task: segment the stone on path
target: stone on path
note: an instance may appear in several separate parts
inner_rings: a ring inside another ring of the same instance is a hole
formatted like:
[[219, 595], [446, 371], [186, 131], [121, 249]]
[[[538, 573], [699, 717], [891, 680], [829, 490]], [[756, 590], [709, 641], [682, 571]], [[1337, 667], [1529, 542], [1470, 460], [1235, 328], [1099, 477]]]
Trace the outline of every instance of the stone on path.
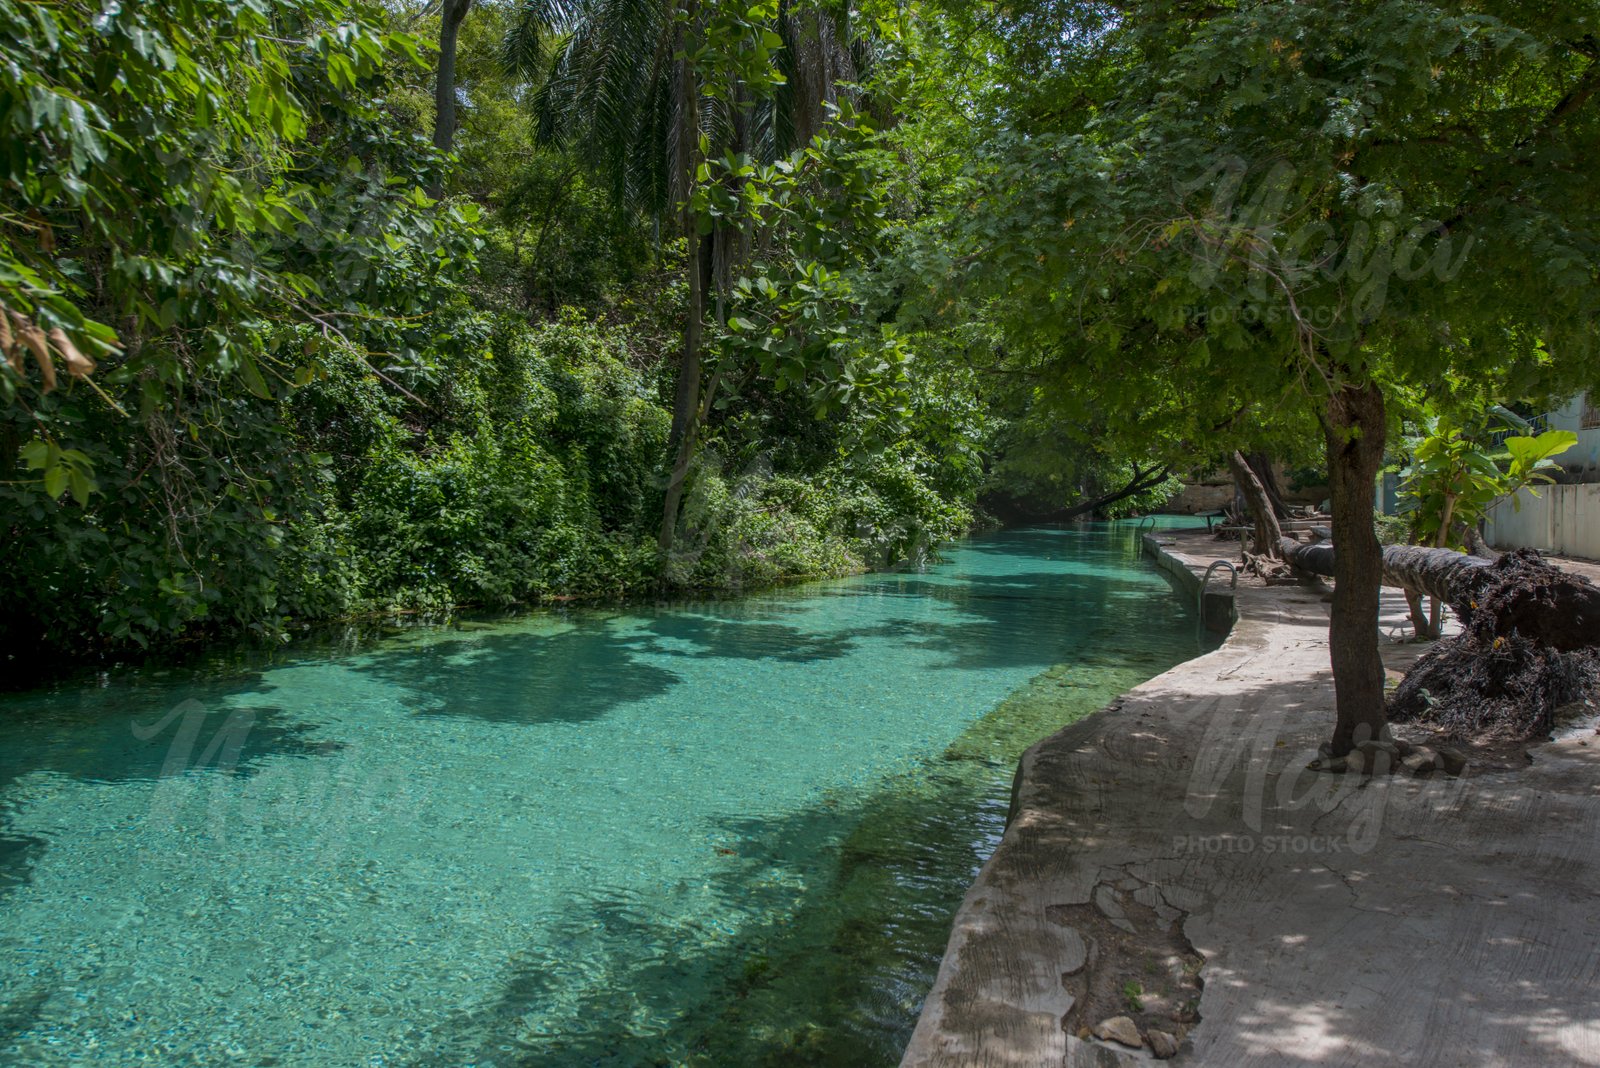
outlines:
[[1128, 1016], [1115, 1016], [1102, 1021], [1094, 1028], [1094, 1035], [1103, 1040], [1114, 1041], [1131, 1048], [1141, 1048], [1144, 1044], [1136, 1026]]
[[1157, 1059], [1170, 1059], [1177, 1054], [1179, 1047], [1178, 1040], [1173, 1035], [1158, 1029], [1151, 1029], [1147, 1036], [1151, 1050]]

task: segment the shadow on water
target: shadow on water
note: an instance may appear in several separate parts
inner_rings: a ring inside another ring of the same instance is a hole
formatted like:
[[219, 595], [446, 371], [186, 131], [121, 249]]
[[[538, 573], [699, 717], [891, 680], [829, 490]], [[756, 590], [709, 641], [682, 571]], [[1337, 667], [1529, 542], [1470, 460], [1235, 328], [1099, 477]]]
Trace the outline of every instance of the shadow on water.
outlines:
[[[770, 658], [800, 662], [845, 656], [863, 639], [884, 638], [936, 652], [943, 658], [933, 668], [982, 669], [1001, 667], [1048, 667], [1069, 654], [1054, 637], [1068, 620], [1080, 635], [1079, 645], [1096, 647], [1125, 640], [1126, 620], [1118, 600], [1152, 600], [1160, 584], [1177, 590], [1165, 573], [1138, 572], [1140, 579], [1120, 578], [1140, 557], [1136, 541], [1093, 528], [1037, 531], [1011, 531], [994, 538], [962, 544], [962, 553], [1028, 560], [1067, 555], [1066, 540], [1094, 542], [1088, 549], [1075, 543], [1071, 555], [1095, 568], [1092, 574], [1031, 569], [1006, 573], [957, 573], [878, 575], [847, 585], [808, 590], [810, 598], [898, 597], [913, 606], [934, 602], [959, 612], [957, 617], [899, 616], [875, 624], [816, 636], [783, 624], [757, 624], [704, 617], [665, 616], [652, 627], [661, 636], [684, 637], [701, 647], [688, 655]], [[1161, 613], [1173, 622], [1188, 619], [1184, 600], [1160, 601], [1141, 614]]]
[[1065, 556], [1067, 545], [1085, 538], [1099, 539], [1107, 533], [1103, 528], [1063, 526], [1059, 527], [1035, 527], [1017, 530], [1008, 530], [996, 537], [975, 539], [962, 545], [963, 551], [992, 555], [1051, 559]]
[[[274, 705], [240, 703], [239, 698], [272, 692], [254, 675], [249, 681], [171, 688], [131, 681], [120, 686], [119, 714], [107, 714], [107, 690], [51, 691], [8, 702], [0, 728], [0, 795], [26, 777], [40, 772], [92, 783], [112, 784], [145, 781], [197, 771], [238, 776], [252, 776], [268, 757], [318, 757], [338, 751], [338, 743], [312, 737], [318, 726]], [[31, 869], [48, 846], [48, 840], [12, 833], [9, 813], [0, 806], [0, 893], [29, 881]]]
[[643, 644], [638, 636], [616, 633], [602, 624], [585, 623], [572, 630], [551, 633], [476, 634], [403, 647], [351, 663], [353, 668], [411, 692], [415, 713], [430, 716], [467, 716], [494, 723], [582, 722], [600, 717], [615, 706], [665, 693], [681, 681], [675, 673], [639, 659]]
[[843, 627], [820, 634], [780, 620], [805, 606], [805, 600], [778, 596], [753, 604], [669, 606], [641, 616], [648, 621], [642, 629], [613, 629], [603, 617], [570, 616], [576, 628], [553, 633], [478, 633], [406, 646], [353, 662], [351, 666], [410, 692], [416, 714], [472, 717], [494, 723], [582, 722], [600, 718], [618, 705], [662, 695], [683, 680], [675, 672], [652, 660], [665, 657], [814, 663], [846, 657], [865, 639], [889, 639], [938, 652], [944, 659], [936, 668], [1046, 667], [1060, 660], [1065, 652], [1052, 636], [1069, 617], [1080, 628], [1107, 614], [1107, 602], [1121, 595], [1149, 596], [1149, 586], [1039, 571], [1000, 575], [970, 574], [938, 579], [902, 575], [827, 592], [840, 595], [903, 598], [909, 604], [939, 603], [960, 613], [949, 618], [892, 617], [864, 627]]
[[668, 655], [807, 663], [835, 659], [848, 655], [855, 647], [857, 638], [866, 632], [861, 630], [815, 634], [787, 624], [676, 613], [659, 616], [649, 627], [656, 638], [687, 642], [697, 647], [691, 651], [670, 647], [656, 647], [651, 651]]
[[[1111, 649], [1128, 638], [1129, 619], [1116, 602], [1126, 598], [1151, 599], [1157, 596], [1149, 584], [1079, 580], [1057, 574], [1032, 572], [1000, 576], [968, 575], [959, 583], [908, 579], [904, 593], [906, 597], [936, 600], [971, 618], [949, 621], [904, 619], [893, 625], [905, 640], [941, 654], [940, 668], [977, 669], [997, 667], [1047, 667], [1089, 649]], [[1075, 634], [1074, 646], [1064, 649], [1057, 637], [1069, 621]], [[1189, 617], [1181, 602], [1171, 607], [1169, 621], [1182, 622]]]
[[32, 865], [43, 851], [47, 843], [40, 837], [11, 835], [0, 833], [0, 895], [12, 887], [26, 882]]
[[[1188, 654], [1173, 637], [1185, 629], [1181, 601], [1170, 618], [1159, 583], [1036, 570], [1019, 558], [1017, 573], [985, 573], [1001, 555], [1023, 558], [1066, 552], [1061, 532], [1022, 533], [963, 548], [989, 556], [976, 570], [874, 577], [732, 602], [658, 606], [629, 614], [572, 613], [573, 628], [541, 633], [487, 628], [381, 648], [345, 661], [345, 667], [405, 689], [414, 715], [471, 717], [505, 725], [593, 721], [619, 705], [665, 694], [684, 679], [670, 668], [693, 658], [810, 663], [845, 657], [867, 640], [887, 639], [936, 652], [931, 668], [1046, 667], [1072, 659], [1074, 670], [1048, 682], [1061, 701], [1044, 716], [996, 711], [948, 751], [869, 794], [843, 793], [796, 812], [719, 822], [705, 840], [711, 874], [642, 892], [598, 886], [559, 903], [560, 915], [511, 961], [482, 961], [484, 976], [501, 976], [486, 1007], [411, 1033], [395, 1052], [415, 1067], [477, 1063], [544, 1068], [684, 1064], [715, 1068], [887, 1066], [896, 1062], [938, 965], [954, 910], [1003, 827], [1012, 767], [1023, 746], [1105, 700], [1108, 681], [1097, 664], [1119, 665], [1118, 690]], [[247, 774], [264, 756], [328, 754], [338, 743], [312, 740], [314, 727], [273, 706], [250, 708], [242, 697], [270, 691], [255, 676], [240, 686], [131, 688], [118, 716], [103, 689], [29, 699], [37, 708], [8, 708], [0, 754], [0, 789], [41, 768], [97, 782], [151, 779], [170, 772], [187, 715], [196, 713], [202, 740], [228, 734], [225, 716], [252, 715], [236, 752], [198, 750], [184, 765]], [[884, 597], [895, 607], [861, 615], [871, 623], [814, 633], [791, 623], [821, 597]], [[21, 881], [48, 843], [10, 831], [0, 809], [0, 893]], [[1110, 545], [1087, 562], [1116, 568], [1132, 559], [1126, 546]], [[1120, 599], [1154, 597], [1132, 635]], [[27, 1021], [36, 1011], [25, 999], [0, 1009], [0, 1021]], [[189, 711], [175, 717], [173, 701], [193, 696]], [[559, 1017], [560, 1034], [533, 1031]]]
[[903, 600], [909, 608], [923, 608], [931, 602], [955, 613], [916, 611], [890, 615], [867, 626], [834, 628], [823, 636], [787, 624], [702, 615], [663, 615], [650, 628], [658, 637], [685, 640], [697, 647], [688, 652], [668, 647], [651, 650], [676, 655], [777, 660], [800, 663], [846, 657], [865, 639], [888, 639], [941, 652], [947, 658], [933, 669], [979, 669], [1032, 666], [1042, 668], [1060, 661], [1063, 650], [1057, 636], [1063, 623], [1106, 616], [1109, 601], [1126, 596], [1149, 598], [1153, 592], [1147, 583], [1121, 582], [1042, 571], [1032, 571], [998, 575], [978, 574], [885, 576], [812, 594], [817, 596]]
[[[933, 580], [910, 575], [831, 594], [934, 598], [962, 611], [953, 621], [902, 618], [848, 632], [847, 639], [886, 635], [939, 650], [946, 664], [960, 666], [1058, 664], [1064, 651], [1040, 636], [1056, 632], [1068, 610], [1081, 637], [1069, 664], [1051, 669], [952, 744], [947, 753], [853, 804], [832, 801], [781, 817], [727, 821], [720, 827], [737, 848], [710, 877], [716, 909], [732, 919], [737, 936], [718, 940], [684, 927], [680, 909], [655, 910], [651, 900], [599, 891], [570, 905], [561, 934], [519, 960], [493, 1004], [426, 1038], [412, 1064], [419, 1068], [478, 1059], [527, 1068], [693, 1065], [702, 1068], [864, 1068], [897, 1063], [940, 962], [954, 910], [1003, 829], [1012, 770], [1021, 749], [1132, 685], [1216, 643], [1202, 636], [1193, 650], [1179, 639], [1193, 623], [1181, 600], [1167, 602], [1158, 582], [1081, 582], [1070, 575], [1024, 572]], [[527, 1021], [547, 1018], [552, 1005], [563, 1005], [561, 1034], [533, 1034]], [[1151, 601], [1133, 622], [1112, 603], [1129, 595]], [[589, 958], [575, 983], [569, 956]]]
[[45, 1005], [56, 990], [59, 975], [54, 967], [46, 967], [40, 970], [46, 978], [24, 994], [0, 1005], [0, 1040], [7, 1039], [27, 1031], [37, 1024]]
[[[601, 892], [574, 902], [555, 936], [517, 962], [494, 1002], [418, 1039], [407, 1065], [430, 1068], [473, 1062], [525, 1068], [630, 1068], [659, 1065], [693, 1065], [705, 1068], [848, 1068], [891, 1065], [897, 1061], [937, 967], [955, 908], [1004, 824], [1004, 792], [995, 769], [962, 761], [940, 761], [857, 804], [826, 804], [781, 818], [734, 820], [720, 826], [739, 846], [710, 877], [716, 906], [739, 919], [736, 939], [706, 938], [703, 931], [659, 920], [650, 900]], [[571, 1024], [560, 1034], [531, 1034], [525, 1021], [547, 1014], [554, 1003]], [[576, 953], [590, 958], [575, 998], [569, 959]]]
[[[1131, 641], [1140, 662], [1110, 674], [1063, 664], [1041, 674], [955, 740], [940, 758], [929, 759], [861, 799], [829, 798], [781, 817], [722, 820], [705, 848], [728, 842], [709, 878], [710, 902], [690, 913], [666, 886], [647, 894], [599, 889], [566, 903], [553, 935], [522, 953], [488, 1005], [410, 1042], [412, 1068], [488, 1062], [503, 1068], [639, 1068], [666, 1064], [707, 1068], [884, 1068], [897, 1063], [938, 967], [953, 915], [975, 874], [1003, 833], [1013, 765], [1025, 746], [1102, 705], [1110, 696], [1183, 658], [1164, 631]], [[529, 1021], [554, 1021], [556, 1026], [539, 1032]]]
[[1191, 516], [1164, 515], [1107, 522], [1082, 522], [1009, 529], [997, 535], [976, 538], [962, 544], [962, 551], [992, 555], [1046, 558], [1081, 557], [1087, 541], [1091, 552], [1101, 551], [1134, 557], [1140, 553], [1139, 537], [1144, 534], [1206, 527], [1204, 519]]
[[552, 633], [469, 634], [390, 650], [351, 663], [355, 670], [371, 674], [414, 695], [414, 712], [424, 715], [467, 716], [494, 723], [582, 722], [599, 718], [619, 705], [658, 696], [683, 682], [679, 674], [650, 660], [658, 657], [819, 662], [849, 655], [859, 637], [880, 632], [880, 627], [818, 635], [781, 621], [783, 602], [753, 611], [732, 604], [718, 615], [707, 614], [705, 604], [660, 609], [646, 615], [643, 629], [612, 629], [603, 617], [568, 616], [578, 623], [574, 629]]
[[0, 710], [0, 791], [31, 772], [47, 771], [84, 781], [113, 783], [152, 779], [206, 765], [233, 773], [248, 774], [262, 758], [277, 755], [318, 755], [328, 751], [326, 743], [308, 737], [318, 726], [264, 699], [275, 690], [257, 671], [240, 678], [205, 680], [183, 673], [187, 685], [169, 684], [154, 676], [135, 676], [101, 687], [58, 688], [8, 699]]

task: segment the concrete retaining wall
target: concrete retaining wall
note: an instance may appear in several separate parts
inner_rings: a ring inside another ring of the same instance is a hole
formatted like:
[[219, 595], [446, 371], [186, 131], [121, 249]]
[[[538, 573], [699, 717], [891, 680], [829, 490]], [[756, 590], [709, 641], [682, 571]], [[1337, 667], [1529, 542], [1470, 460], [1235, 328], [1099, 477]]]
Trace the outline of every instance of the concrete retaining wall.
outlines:
[[[1205, 602], [1202, 608], [1202, 621], [1207, 629], [1220, 634], [1228, 633], [1236, 617], [1235, 600], [1231, 587], [1233, 579], [1226, 568], [1217, 568], [1206, 588]], [[1154, 559], [1156, 566], [1172, 576], [1179, 587], [1193, 602], [1199, 596], [1203, 581], [1184, 562], [1165, 551], [1156, 535], [1146, 533], [1142, 538], [1143, 551]]]
[[1508, 497], [1490, 508], [1487, 531], [1489, 542], [1498, 549], [1529, 548], [1592, 560], [1600, 560], [1600, 483], [1544, 485], [1536, 498], [1526, 489], [1519, 491], [1514, 501]]
[[1211, 484], [1207, 483], [1186, 484], [1181, 491], [1162, 505], [1162, 511], [1179, 514], [1195, 514], [1225, 509], [1232, 504], [1235, 489], [1231, 482]]

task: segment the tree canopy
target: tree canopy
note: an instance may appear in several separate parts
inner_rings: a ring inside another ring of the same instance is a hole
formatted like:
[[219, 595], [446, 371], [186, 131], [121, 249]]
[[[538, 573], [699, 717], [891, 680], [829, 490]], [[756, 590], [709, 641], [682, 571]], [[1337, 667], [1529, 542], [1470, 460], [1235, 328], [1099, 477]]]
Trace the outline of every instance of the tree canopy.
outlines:
[[1455, 9], [1400, 3], [1245, 5], [1190, 12], [1161, 4], [1039, 4], [1004, 18], [986, 43], [1004, 56], [970, 126], [974, 159], [939, 235], [950, 243], [946, 286], [975, 295], [1006, 345], [1053, 371], [1063, 421], [1081, 426], [1090, 412], [1107, 413], [1107, 432], [1159, 452], [1255, 445], [1315, 419], [1321, 424], [1332, 485], [1340, 569], [1334, 612], [1334, 662], [1341, 700], [1335, 750], [1382, 724], [1382, 688], [1375, 641], [1379, 569], [1371, 519], [1373, 484], [1393, 416], [1385, 400], [1398, 392], [1446, 400], [1457, 390], [1520, 396], [1577, 388], [1592, 381], [1600, 256], [1600, 202], [1581, 162], [1600, 148], [1592, 12], [1581, 5], [1538, 11], [1514, 4]]
[[1532, 404], [1594, 383], [1600, 195], [1585, 168], [1598, 146], [1595, 5], [1281, 4], [1206, 7], [1043, 0], [1015, 5], [780, 2], [362, 4], [353, 0], [182, 3], [109, 7], [0, 1], [0, 119], [7, 131], [0, 230], [4, 500], [13, 558], [6, 629], [49, 647], [117, 648], [227, 630], [269, 633], [358, 612], [757, 582], [917, 559], [968, 524], [980, 499], [1027, 516], [1155, 504], [1177, 481], [1251, 452], [1328, 469], [1340, 552], [1334, 641], [1341, 710], [1335, 748], [1381, 725], [1371, 481], [1402, 426], [1495, 401]]

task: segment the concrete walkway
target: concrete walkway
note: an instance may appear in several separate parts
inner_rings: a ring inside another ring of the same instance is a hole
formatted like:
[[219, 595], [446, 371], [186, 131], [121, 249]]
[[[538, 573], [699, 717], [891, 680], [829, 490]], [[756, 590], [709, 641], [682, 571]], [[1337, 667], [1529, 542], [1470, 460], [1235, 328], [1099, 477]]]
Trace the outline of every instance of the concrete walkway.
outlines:
[[[1091, 1037], [1107, 1015], [1126, 1015], [1148, 1043], [1150, 1028], [1169, 1029], [1181, 1044], [1177, 1062], [1214, 1065], [1600, 1065], [1600, 739], [1589, 729], [1535, 749], [1527, 767], [1463, 776], [1362, 778], [1305, 771], [1334, 720], [1326, 641], [1327, 603], [1315, 588], [1240, 586], [1238, 622], [1225, 646], [1134, 689], [1115, 705], [1033, 746], [1020, 763], [1011, 824], [958, 913], [944, 961], [903, 1062], [907, 1068], [1150, 1064], [1152, 1053]], [[1187, 539], [1171, 560], [1197, 571], [1216, 556], [1215, 543]], [[1404, 603], [1396, 592], [1385, 600], [1385, 633], [1404, 637]], [[1401, 668], [1421, 647], [1386, 638], [1385, 663]]]
[[1589, 561], [1555, 555], [1545, 555], [1546, 560], [1568, 571], [1584, 576], [1592, 582], [1600, 583], [1600, 562]]

